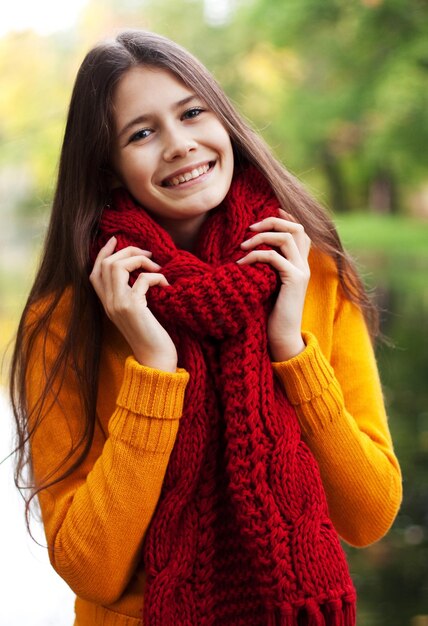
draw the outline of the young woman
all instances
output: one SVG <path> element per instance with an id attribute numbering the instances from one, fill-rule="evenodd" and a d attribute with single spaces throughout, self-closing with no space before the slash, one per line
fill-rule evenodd
<path id="1" fill-rule="evenodd" d="M 70 105 L 51 220 L 41 264 L 20 324 L 13 363 L 11 391 L 19 435 L 18 478 L 27 462 L 32 470 L 31 496 L 38 495 L 52 564 L 75 592 L 77 626 L 274 625 L 355 625 L 355 594 L 338 537 L 355 546 L 364 546 L 384 536 L 394 519 L 401 500 L 400 472 L 391 441 L 367 323 L 372 319 L 372 306 L 329 218 L 241 118 L 206 69 L 185 50 L 158 35 L 129 30 L 89 51 L 78 73 Z"/>

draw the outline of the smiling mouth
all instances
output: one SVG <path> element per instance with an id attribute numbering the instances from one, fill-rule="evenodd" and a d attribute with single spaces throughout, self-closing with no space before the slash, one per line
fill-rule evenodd
<path id="1" fill-rule="evenodd" d="M 165 179 L 162 183 L 162 186 L 167 187 L 175 187 L 185 183 L 191 180 L 194 180 L 207 173 L 214 167 L 216 161 L 213 161 L 208 163 L 173 177 Z"/>

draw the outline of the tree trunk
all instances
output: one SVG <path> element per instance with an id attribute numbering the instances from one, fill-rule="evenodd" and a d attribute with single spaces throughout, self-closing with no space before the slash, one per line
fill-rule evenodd
<path id="1" fill-rule="evenodd" d="M 350 206 L 345 183 L 338 159 L 324 146 L 321 157 L 323 168 L 328 182 L 331 208 L 337 213 L 345 213 L 350 211 Z"/>
<path id="2" fill-rule="evenodd" d="M 379 170 L 370 184 L 369 193 L 369 207 L 373 212 L 381 214 L 396 214 L 398 211 L 397 190 L 393 173 L 389 170 L 383 169 L 385 170 Z"/>

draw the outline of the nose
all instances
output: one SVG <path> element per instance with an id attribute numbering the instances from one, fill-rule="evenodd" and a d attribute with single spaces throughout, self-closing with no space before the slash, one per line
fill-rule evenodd
<path id="1" fill-rule="evenodd" d="M 175 126 L 165 131 L 164 147 L 163 156 L 166 161 L 172 161 L 178 158 L 183 158 L 192 150 L 196 149 L 197 143 L 189 134 L 189 130 L 179 126 Z"/>

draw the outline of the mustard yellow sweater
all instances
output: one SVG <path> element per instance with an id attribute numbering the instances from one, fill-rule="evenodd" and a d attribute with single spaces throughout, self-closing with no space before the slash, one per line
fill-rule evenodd
<path id="1" fill-rule="evenodd" d="M 142 366 L 131 356 L 129 347 L 111 323 L 106 320 L 105 339 L 102 351 L 97 408 L 98 416 L 92 448 L 84 463 L 58 484 L 41 493 L 39 497 L 52 565 L 77 595 L 75 626 L 137 626 L 140 622 L 146 575 L 140 561 L 143 540 L 157 503 L 170 455 L 179 427 L 188 375 L 183 369 L 170 374 Z M 352 545 L 363 546 L 375 541 L 387 532 L 395 517 L 401 501 L 401 476 L 390 438 L 377 369 L 370 341 L 361 312 L 342 295 L 333 261 L 313 250 L 310 255 L 311 275 L 304 311 L 303 332 L 306 348 L 302 353 L 286 362 L 272 364 L 298 414 L 303 435 L 319 464 L 333 522 L 341 537 Z M 76 380 L 71 370 L 66 376 L 58 395 L 54 396 L 32 441 L 33 470 L 37 481 L 54 475 L 80 433 L 82 409 Z M 53 315 L 46 346 L 49 365 L 61 343 L 69 315 L 70 292 L 66 292 Z M 30 407 L 36 402 L 46 376 L 41 361 L 42 342 L 34 348 L 28 385 Z"/>

